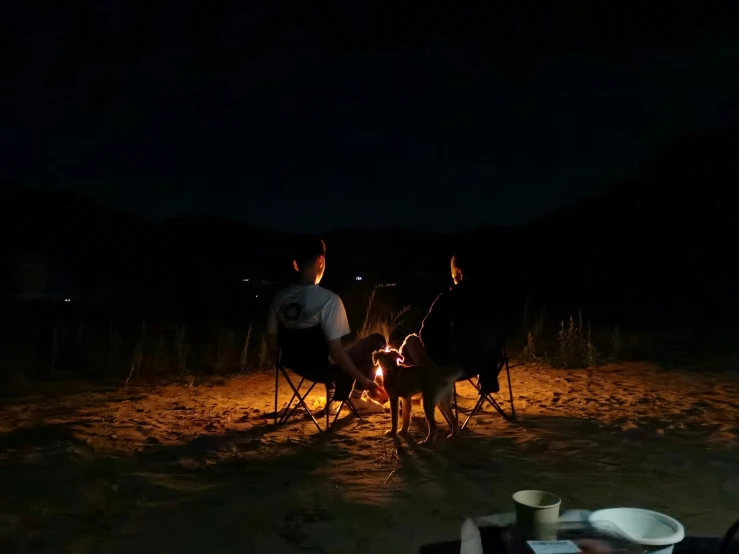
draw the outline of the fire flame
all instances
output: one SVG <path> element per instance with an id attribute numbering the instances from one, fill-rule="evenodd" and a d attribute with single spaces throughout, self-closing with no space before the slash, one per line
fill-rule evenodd
<path id="1" fill-rule="evenodd" d="M 376 378 L 378 377 L 382 377 L 383 375 L 383 371 L 381 366 L 379 365 L 378 364 L 375 376 Z"/>

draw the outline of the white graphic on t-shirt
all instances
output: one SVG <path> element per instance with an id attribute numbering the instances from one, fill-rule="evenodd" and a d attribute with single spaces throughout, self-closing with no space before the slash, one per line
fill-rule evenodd
<path id="1" fill-rule="evenodd" d="M 350 330 L 344 306 L 341 300 L 336 294 L 317 285 L 304 286 L 300 285 L 293 285 L 278 292 L 270 308 L 267 330 L 267 334 L 278 334 L 278 325 L 289 329 L 303 329 L 320 325 L 327 340 L 334 340 L 349 334 Z"/>

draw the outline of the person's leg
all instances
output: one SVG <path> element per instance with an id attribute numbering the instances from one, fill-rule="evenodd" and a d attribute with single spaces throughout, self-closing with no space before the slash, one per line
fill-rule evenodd
<path id="1" fill-rule="evenodd" d="M 348 400 L 352 392 L 353 380 L 347 373 L 342 370 L 338 366 L 332 365 L 331 369 L 334 376 L 335 387 L 332 400 L 339 401 Z"/>
<path id="2" fill-rule="evenodd" d="M 479 375 L 479 382 L 480 390 L 489 393 L 495 393 L 499 392 L 500 388 L 498 379 L 501 367 L 500 366 L 500 355 L 489 359 L 486 364 L 486 371 L 481 371 Z"/>
<path id="3" fill-rule="evenodd" d="M 346 352 L 359 371 L 365 376 L 369 378 L 374 378 L 374 365 L 372 362 L 372 353 L 383 348 L 386 342 L 383 336 L 378 333 L 374 333 L 362 339 L 357 340 L 345 347 Z"/>
<path id="4" fill-rule="evenodd" d="M 368 378 L 374 379 L 374 366 L 372 362 L 372 352 L 383 348 L 386 342 L 381 334 L 374 334 L 358 340 L 345 347 L 346 352 L 359 371 Z M 352 391 L 353 380 L 336 366 L 336 370 L 342 375 L 337 375 L 337 385 L 334 400 L 338 401 L 346 399 L 350 400 L 359 413 L 377 413 L 384 412 L 384 408 L 376 403 L 362 400 L 363 388 L 357 384 Z"/>
<path id="5" fill-rule="evenodd" d="M 479 378 L 480 389 L 487 393 L 494 393 L 499 391 L 498 377 L 501 355 L 500 336 L 495 333 L 487 333 L 481 336 L 456 337 L 455 346 L 455 362 L 465 370 L 465 378 L 471 378 L 477 374 Z"/>
<path id="6" fill-rule="evenodd" d="M 487 371 L 482 375 L 480 384 L 482 389 L 487 392 L 497 393 L 500 389 L 499 382 L 499 375 L 502 368 L 503 351 L 504 341 L 502 331 L 498 328 L 494 328 L 488 335 L 485 347 L 487 366 L 486 364 Z"/>
<path id="7" fill-rule="evenodd" d="M 349 401 L 358 413 L 367 415 L 375 413 L 383 413 L 385 410 L 383 406 L 375 402 L 363 399 L 361 390 L 354 388 L 354 380 L 337 366 L 332 366 L 336 374 L 336 386 L 332 398 L 333 402 L 329 404 L 329 414 L 335 414 L 339 407 L 341 401 Z"/>
<path id="8" fill-rule="evenodd" d="M 330 405 L 330 403 L 335 399 L 336 383 L 334 382 L 332 383 L 326 383 L 325 387 L 326 389 L 326 406 Z"/>
<path id="9" fill-rule="evenodd" d="M 329 366 L 318 369 L 313 368 L 309 371 L 302 371 L 301 374 L 306 380 L 317 383 L 324 383 L 326 394 L 326 404 L 316 413 L 321 414 L 326 407 L 330 406 L 334 398 L 337 385 L 337 380 L 341 378 L 342 375 L 346 375 L 341 370 Z"/>

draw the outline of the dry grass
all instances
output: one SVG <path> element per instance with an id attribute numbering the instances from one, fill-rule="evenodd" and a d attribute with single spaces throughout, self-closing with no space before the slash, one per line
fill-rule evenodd
<path id="1" fill-rule="evenodd" d="M 402 316 L 410 312 L 411 307 L 407 305 L 396 312 L 391 311 L 385 318 L 379 320 L 376 324 L 376 332 L 380 333 L 385 339 L 386 343 L 390 343 L 392 336 L 395 331 L 402 323 Z"/>
<path id="2" fill-rule="evenodd" d="M 187 364 L 190 346 L 187 340 L 186 325 L 184 324 L 180 326 L 177 332 L 176 339 L 176 349 L 179 373 L 180 377 L 184 376 L 187 370 Z"/>
<path id="3" fill-rule="evenodd" d="M 362 325 L 357 333 L 357 338 L 360 339 L 366 338 L 368 336 L 373 333 L 373 327 L 370 321 L 370 316 L 374 302 L 376 293 L 376 289 L 373 289 L 368 299 L 367 309 L 366 310 L 364 320 Z"/>
<path id="4" fill-rule="evenodd" d="M 268 347 L 266 337 L 262 332 L 260 341 L 259 360 L 259 369 L 261 370 L 265 369 L 268 352 Z"/>
<path id="5" fill-rule="evenodd" d="M 250 344 L 252 329 L 253 322 L 250 321 L 240 358 L 240 362 L 239 367 L 241 373 L 245 373 L 247 369 L 248 359 L 248 355 Z"/>
<path id="6" fill-rule="evenodd" d="M 532 328 L 525 331 L 525 339 L 523 347 L 518 358 L 524 363 L 544 364 L 557 368 L 592 368 L 604 363 L 606 359 L 595 345 L 592 338 L 590 322 L 585 325 L 580 312 L 577 320 L 571 315 L 567 323 L 560 321 L 559 329 L 553 341 L 547 341 L 544 333 L 543 314 L 538 317 Z M 621 341 L 617 328 L 615 337 L 611 339 L 615 346 L 615 340 Z M 527 329 L 527 309 L 524 313 L 524 329 Z M 612 357 L 610 361 L 617 361 Z"/>
<path id="7" fill-rule="evenodd" d="M 396 312 L 391 311 L 385 316 L 380 317 L 372 321 L 370 318 L 375 298 L 376 290 L 373 290 L 368 299 L 368 302 L 363 323 L 357 334 L 357 338 L 361 339 L 375 333 L 381 334 L 385 338 L 385 342 L 389 344 L 393 334 L 402 323 L 402 317 L 412 310 L 408 304 Z"/>

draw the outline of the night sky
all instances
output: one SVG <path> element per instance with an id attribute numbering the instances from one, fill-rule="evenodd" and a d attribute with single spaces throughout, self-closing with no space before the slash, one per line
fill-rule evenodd
<path id="1" fill-rule="evenodd" d="M 737 94 L 739 41 L 717 26 L 724 16 L 714 13 L 708 20 L 693 12 L 648 13 L 625 2 L 618 18 L 582 9 L 566 13 L 488 12 L 449 13 L 449 8 L 407 8 L 401 13 L 373 3 L 370 9 L 349 2 L 341 8 L 299 2 L 210 3 L 166 2 L 140 4 L 106 0 L 42 13 L 22 2 L 3 39 L 15 103 L 14 117 L 0 127 L 1 181 L 15 188 L 52 188 L 83 192 L 111 206 L 155 219 L 194 214 L 225 216 L 263 226 L 293 231 L 320 231 L 342 226 L 395 226 L 454 231 L 485 224 L 522 225 L 586 194 L 595 194 L 633 174 L 641 160 L 682 133 L 725 124 L 727 103 Z"/>

